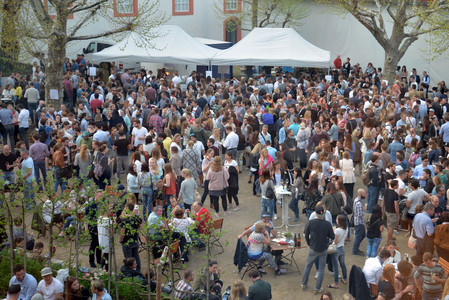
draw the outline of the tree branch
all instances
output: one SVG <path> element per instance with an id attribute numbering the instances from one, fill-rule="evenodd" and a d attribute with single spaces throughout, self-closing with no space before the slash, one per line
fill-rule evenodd
<path id="1" fill-rule="evenodd" d="M 100 0 L 88 6 L 82 6 L 85 5 L 86 1 L 85 0 L 82 4 L 78 4 L 73 7 L 74 8 L 69 9 L 69 15 L 75 13 L 88 10 L 94 8 L 100 8 L 101 4 L 105 3 L 106 2 L 110 0 Z"/>
<path id="2" fill-rule="evenodd" d="M 97 12 L 98 9 L 100 9 L 100 5 L 98 5 L 98 6 L 94 8 L 81 20 L 78 23 L 72 30 L 70 34 L 68 34 L 69 39 L 70 38 L 74 36 L 83 25 L 85 25 L 85 23 L 89 21 L 89 19 L 93 18 Z"/>
<path id="3" fill-rule="evenodd" d="M 52 21 L 45 8 L 43 4 L 43 1 L 39 0 L 30 0 L 30 5 L 31 3 L 32 8 L 35 12 L 35 15 L 37 19 L 43 30 L 48 31 L 48 30 L 51 25 Z"/>
<path id="4" fill-rule="evenodd" d="M 88 35 L 82 36 L 75 36 L 69 37 L 67 38 L 67 42 L 75 41 L 80 40 L 85 40 L 92 39 L 109 36 L 115 34 L 124 32 L 129 31 L 131 31 L 132 27 L 132 24 L 127 24 L 126 26 L 113 30 L 97 34 Z"/>

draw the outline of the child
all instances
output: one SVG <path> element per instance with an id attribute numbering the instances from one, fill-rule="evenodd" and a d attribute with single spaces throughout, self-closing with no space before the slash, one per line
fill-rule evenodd
<path id="1" fill-rule="evenodd" d="M 183 199 L 184 206 L 185 208 L 190 210 L 192 205 L 193 204 L 195 199 L 194 200 L 195 191 L 196 191 L 198 187 L 196 182 L 192 175 L 192 171 L 189 169 L 183 169 L 181 172 L 181 176 L 185 178 L 181 183 L 181 185 L 179 195 L 179 200 Z"/>

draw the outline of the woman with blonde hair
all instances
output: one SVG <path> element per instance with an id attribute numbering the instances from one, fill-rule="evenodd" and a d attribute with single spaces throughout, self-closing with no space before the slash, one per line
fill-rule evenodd
<path id="1" fill-rule="evenodd" d="M 225 215 L 228 215 L 227 208 L 227 202 L 225 189 L 227 188 L 227 182 L 229 178 L 229 174 L 225 167 L 223 169 L 223 163 L 220 157 L 215 157 L 206 177 L 206 180 L 209 180 L 209 194 L 215 210 L 215 217 L 219 218 L 219 197 L 221 197 L 222 201 L 223 210 Z"/>
<path id="2" fill-rule="evenodd" d="M 264 148 L 260 151 L 259 166 L 259 175 L 261 175 L 263 171 L 264 170 L 273 168 L 274 164 L 274 159 L 268 154 L 268 150 L 265 148 Z"/>
<path id="3" fill-rule="evenodd" d="M 350 157 L 348 152 L 344 151 L 342 157 L 343 155 L 342 160 L 339 161 L 339 165 L 341 166 L 342 172 L 342 177 L 344 186 L 350 198 L 353 199 L 354 187 L 356 180 L 355 174 L 354 171 L 354 164 Z"/>
<path id="4" fill-rule="evenodd" d="M 244 284 L 242 280 L 237 280 L 235 281 L 234 282 L 231 291 L 231 295 L 226 299 L 230 300 L 247 300 L 248 298 L 247 292 Z"/>
<path id="5" fill-rule="evenodd" d="M 88 148 L 87 144 L 82 144 L 80 148 L 80 152 L 75 155 L 74 166 L 75 166 L 79 168 L 79 177 L 82 178 L 87 178 L 88 176 L 89 171 L 88 170 L 89 166 L 91 166 L 91 155 L 89 150 L 88 152 Z"/>

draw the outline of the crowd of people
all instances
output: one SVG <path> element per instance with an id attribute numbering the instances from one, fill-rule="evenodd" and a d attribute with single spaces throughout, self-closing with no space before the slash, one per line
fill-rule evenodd
<path id="1" fill-rule="evenodd" d="M 279 253 L 267 249 L 270 239 L 276 236 L 272 223 L 277 217 L 278 203 L 272 193 L 277 185 L 286 185 L 294 195 L 288 205 L 298 223 L 303 217 L 308 221 L 304 234 L 309 250 L 301 285 L 305 291 L 313 264 L 317 267 L 315 294 L 321 294 L 326 264 L 334 273 L 333 281 L 327 288 L 339 288 L 350 280 L 346 266 L 344 245 L 353 237 L 352 254 L 368 258 L 363 269 L 367 282 L 379 285 L 379 299 L 406 299 L 409 294 L 421 294 L 424 299 L 437 299 L 443 292 L 445 273 L 431 271 L 434 277 L 428 276 L 429 269 L 442 267 L 432 261 L 438 257 L 449 260 L 447 191 L 449 172 L 449 116 L 448 91 L 443 80 L 431 88 L 429 75 L 424 71 L 420 77 L 416 69 L 398 68 L 395 81 L 389 83 L 383 79 L 382 70 L 369 63 L 365 69 L 337 56 L 330 79 L 314 71 L 296 76 L 277 67 L 275 76 L 263 73 L 254 78 L 229 79 L 201 78 L 195 71 L 184 81 L 175 71 L 171 76 L 161 69 L 156 76 L 143 70 L 134 74 L 127 70 L 121 73 L 112 66 L 109 77 L 89 76 L 80 69 L 84 59 L 80 55 L 74 62 L 65 64 L 64 87 L 64 103 L 57 107 L 45 103 L 39 92 L 39 83 L 44 84 L 45 74 L 38 66 L 29 77 L 11 74 L 4 89 L 0 112 L 3 149 L 0 155 L 0 169 L 7 185 L 15 185 L 17 169 L 22 171 L 25 197 L 29 209 L 36 205 L 35 185 L 41 191 L 51 168 L 55 181 L 53 190 L 63 193 L 78 177 L 83 182 L 92 179 L 98 188 L 93 198 L 82 197 L 58 204 L 56 213 L 47 213 L 46 224 L 59 223 L 62 235 L 74 223 L 73 208 L 82 205 L 88 222 L 84 225 L 91 237 L 89 260 L 90 267 L 108 269 L 110 216 L 99 209 L 107 187 L 117 182 L 118 203 L 113 205 L 119 228 L 124 259 L 123 276 L 137 277 L 149 285 L 152 276 L 141 272 L 139 228 L 144 224 L 150 225 L 151 241 L 161 246 L 153 250 L 154 257 L 160 257 L 166 244 L 163 232 L 172 227 L 181 241 L 182 261 L 188 262 L 188 249 L 194 245 L 205 247 L 195 234 L 208 234 L 211 220 L 234 213 L 241 215 L 239 195 L 241 173 L 248 171 L 253 195 L 261 198 L 260 221 L 238 237 L 248 236 L 248 256 L 267 261 L 276 274 L 284 274 Z M 208 272 L 213 275 L 212 293 L 220 296 L 223 283 L 219 279 L 218 263 L 214 262 L 198 274 L 188 269 L 177 286 L 184 292 L 205 290 L 204 280 Z M 401 230 L 410 231 L 416 246 L 416 254 L 408 262 L 394 251 L 396 235 Z M 249 299 L 269 299 L 266 286 L 254 271 L 250 276 L 257 288 L 249 289 Z M 231 289 L 229 299 L 246 299 L 246 289 L 239 281 Z M 92 288 L 105 300 L 104 287 L 94 282 Z M 366 189 L 355 189 L 357 176 Z M 365 252 L 359 247 L 366 236 L 368 244 Z M 187 296 L 175 289 L 178 299 Z M 382 244 L 384 228 L 388 236 Z M 328 255 L 330 241 L 334 251 Z M 376 268 L 374 273 L 364 272 Z"/>

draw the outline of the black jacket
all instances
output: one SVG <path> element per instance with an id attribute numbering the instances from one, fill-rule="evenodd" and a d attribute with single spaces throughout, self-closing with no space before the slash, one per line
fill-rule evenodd
<path id="1" fill-rule="evenodd" d="M 125 278 L 132 278 L 137 280 L 141 282 L 141 284 L 146 285 L 147 285 L 147 281 L 142 273 L 136 270 L 132 269 L 125 265 L 123 265 L 120 269 L 120 273 L 121 273 L 119 277 L 122 279 Z"/>
<path id="2" fill-rule="evenodd" d="M 241 271 L 246 264 L 248 260 L 248 258 L 247 249 L 245 243 L 241 240 L 243 239 L 238 239 L 238 240 L 235 251 L 234 258 L 234 265 L 238 267 L 239 272 Z"/>
<path id="3" fill-rule="evenodd" d="M 229 176 L 228 183 L 228 187 L 234 190 L 238 190 L 239 188 L 238 179 L 238 175 L 239 175 L 236 168 L 234 166 L 230 166 L 228 169 Z"/>
<path id="4" fill-rule="evenodd" d="M 349 281 L 349 291 L 350 293 L 355 299 L 360 300 L 371 300 L 369 287 L 367 286 L 366 279 L 363 272 L 361 268 L 355 265 L 353 265 L 350 272 Z"/>

